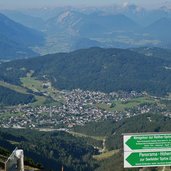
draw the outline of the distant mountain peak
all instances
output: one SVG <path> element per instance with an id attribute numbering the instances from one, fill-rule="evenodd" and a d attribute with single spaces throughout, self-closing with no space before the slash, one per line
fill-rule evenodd
<path id="1" fill-rule="evenodd" d="M 139 12 L 144 11 L 144 8 L 141 7 L 134 4 L 131 4 L 127 2 L 123 3 L 123 5 L 121 7 L 122 9 L 126 11 L 130 11 L 134 13 L 137 12 L 135 13 Z"/>
<path id="2" fill-rule="evenodd" d="M 67 11 L 62 12 L 58 17 L 57 19 L 59 23 L 61 23 L 71 18 L 79 18 L 80 19 L 82 15 L 83 14 L 80 14 L 76 12 L 71 10 L 67 10 Z"/>
<path id="3" fill-rule="evenodd" d="M 72 12 L 71 11 L 67 11 L 63 13 L 58 17 L 58 21 L 61 22 L 62 22 L 67 18 L 72 15 Z"/>

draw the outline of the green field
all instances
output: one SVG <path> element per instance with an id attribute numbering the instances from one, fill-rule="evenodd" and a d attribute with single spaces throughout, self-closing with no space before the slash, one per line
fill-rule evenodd
<path id="1" fill-rule="evenodd" d="M 51 103 L 51 105 L 60 105 L 60 104 L 65 102 L 64 98 L 59 91 L 52 87 L 50 83 L 45 82 L 38 80 L 33 77 L 31 77 L 32 73 L 28 73 L 26 77 L 20 78 L 22 85 L 23 86 L 17 86 L 6 82 L 0 81 L 0 86 L 2 86 L 10 89 L 20 93 L 26 94 L 33 94 L 35 96 L 36 100 L 36 102 L 32 103 L 31 106 L 39 106 L 46 103 L 47 96 L 48 97 L 50 97 L 54 100 Z M 35 95 L 34 93 L 39 93 L 43 93 L 43 95 Z M 28 89 L 34 92 L 32 93 L 28 93 Z M 47 84 L 50 86 L 45 86 L 43 85 Z"/>
<path id="2" fill-rule="evenodd" d="M 34 167 L 28 166 L 24 166 L 25 170 L 29 170 L 40 171 L 40 169 Z"/>
<path id="3" fill-rule="evenodd" d="M 113 102 L 114 106 L 113 104 L 114 107 L 109 106 L 111 105 L 103 104 L 97 104 L 97 107 L 101 109 L 104 109 L 108 111 L 125 111 L 123 110 L 128 109 L 136 107 L 139 105 L 147 103 L 150 104 L 155 103 L 156 101 L 150 97 L 144 96 L 146 97 L 141 97 L 135 98 L 131 100 L 125 101 L 115 101 Z"/>
<path id="4" fill-rule="evenodd" d="M 99 161 L 112 157 L 113 155 L 119 152 L 119 150 L 111 150 L 113 151 L 108 151 L 98 155 L 94 155 L 93 158 Z"/>
<path id="5" fill-rule="evenodd" d="M 0 114 L 0 120 L 5 119 L 7 119 L 13 116 L 18 116 L 22 115 L 22 114 L 18 112 L 14 114 L 15 113 L 11 113 L 7 112 L 6 113 Z"/>
<path id="6" fill-rule="evenodd" d="M 8 88 L 17 92 L 25 94 L 30 94 L 28 93 L 26 88 L 30 89 L 30 87 L 28 86 L 24 86 L 28 84 L 29 86 L 30 84 L 28 79 L 25 83 L 24 85 L 23 83 L 23 87 L 19 86 L 18 86 L 11 84 L 1 81 L 0 82 L 0 86 L 2 86 Z M 40 105 L 44 103 L 46 99 L 44 96 L 39 96 L 35 95 L 36 100 L 37 101 L 32 104 L 32 105 L 36 106 Z M 38 82 L 37 80 L 37 82 L 35 81 L 31 82 L 35 84 L 33 85 L 39 85 Z M 24 82 L 26 79 L 23 79 Z"/>
<path id="7" fill-rule="evenodd" d="M 11 84 L 1 81 L 0 82 L 0 86 L 2 86 L 10 89 L 20 93 L 27 94 L 28 94 L 26 89 L 22 87 Z"/>
<path id="8" fill-rule="evenodd" d="M 44 96 L 35 96 L 36 100 L 35 102 L 30 105 L 33 107 L 40 106 L 45 103 L 46 99 Z"/>
<path id="9" fill-rule="evenodd" d="M 44 103 L 46 99 L 45 95 L 46 96 L 52 97 L 51 98 L 55 101 L 59 103 L 57 104 L 61 103 L 64 103 L 64 99 L 60 93 L 60 92 L 56 90 L 56 89 L 51 86 L 51 83 L 47 82 L 46 83 L 42 81 L 36 79 L 36 78 L 30 76 L 32 75 L 28 74 L 27 73 L 27 77 L 25 77 L 21 78 L 22 86 L 31 90 L 34 92 L 40 92 L 44 94 L 44 96 L 36 96 L 36 99 L 39 101 L 34 104 L 39 105 L 40 105 Z M 48 86 L 44 86 L 47 84 L 48 84 Z"/>
<path id="10" fill-rule="evenodd" d="M 44 91 L 43 90 L 43 82 L 40 81 L 35 79 L 35 78 L 27 76 L 28 77 L 24 77 L 20 79 L 22 83 L 22 86 L 30 89 L 36 92 Z"/>
<path id="11" fill-rule="evenodd" d="M 74 136 L 79 137 L 86 137 L 94 139 L 100 141 L 104 141 L 102 140 L 106 137 L 100 136 L 91 136 L 84 134 L 76 132 L 70 131 L 68 132 Z"/>

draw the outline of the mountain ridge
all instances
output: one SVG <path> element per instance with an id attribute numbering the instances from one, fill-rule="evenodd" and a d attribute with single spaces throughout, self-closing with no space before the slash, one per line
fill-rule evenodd
<path id="1" fill-rule="evenodd" d="M 0 80 L 9 81 L 16 84 L 20 84 L 20 78 L 24 76 L 32 70 L 34 72 L 32 76 L 41 79 L 50 81 L 56 89 L 66 89 L 70 90 L 79 88 L 85 90 L 108 92 L 116 91 L 120 90 L 129 91 L 135 90 L 136 91 L 146 91 L 156 95 L 163 95 L 171 91 L 171 87 L 170 84 L 171 80 L 170 75 L 171 69 L 170 71 L 171 62 L 154 56 L 146 56 L 142 54 L 129 50 L 125 49 L 119 49 L 113 48 L 109 49 L 97 48 L 90 48 L 88 49 L 83 49 L 79 50 L 69 53 L 61 53 L 43 56 L 35 58 L 24 60 L 20 60 L 2 64 L 0 66 L 1 71 L 0 76 Z M 21 70 L 24 66 L 25 70 Z M 8 71 L 7 68 L 12 68 Z"/>
<path id="2" fill-rule="evenodd" d="M 26 27 L 16 22 L 15 22 L 4 15 L 0 13 L 0 48 L 1 52 L 0 57 L 2 59 L 24 58 L 32 56 L 36 56 L 39 54 L 35 52 L 30 48 L 36 45 L 44 43 L 43 42 L 43 34 L 40 32 Z"/>

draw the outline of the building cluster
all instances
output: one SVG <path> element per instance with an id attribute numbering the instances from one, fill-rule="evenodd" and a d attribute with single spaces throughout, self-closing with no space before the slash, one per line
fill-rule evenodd
<path id="1" fill-rule="evenodd" d="M 77 125 L 83 125 L 89 122 L 95 121 L 104 120 L 109 118 L 117 121 L 122 119 L 126 117 L 127 118 L 138 114 L 150 112 L 151 108 L 149 105 L 138 106 L 137 108 L 125 110 L 124 111 L 110 110 L 110 105 L 111 107 L 113 101 L 120 101 L 124 102 L 132 99 L 133 98 L 142 96 L 142 93 L 130 92 L 132 93 L 120 92 L 116 93 L 114 92 L 109 94 L 105 93 L 99 92 L 84 91 L 79 89 L 76 89 L 71 91 L 61 91 L 62 96 L 64 100 L 61 105 L 43 106 L 33 107 L 26 105 L 21 106 L 21 105 L 15 107 L 10 109 L 3 109 L 0 111 L 0 115 L 3 115 L 3 113 L 10 113 L 10 117 L 5 117 L 1 119 L 0 124 L 1 127 L 25 128 L 66 128 L 70 128 Z M 101 108 L 99 104 L 107 105 L 109 109 Z"/>

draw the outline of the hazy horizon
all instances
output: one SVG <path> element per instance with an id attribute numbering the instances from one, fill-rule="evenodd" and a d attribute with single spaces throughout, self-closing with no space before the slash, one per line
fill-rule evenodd
<path id="1" fill-rule="evenodd" d="M 134 0 L 105 0 L 99 2 L 98 0 L 87 0 L 86 2 L 81 0 L 31 0 L 27 1 L 21 0 L 0 0 L 0 9 L 19 9 L 36 8 L 49 7 L 68 6 L 77 6 L 81 7 L 88 6 L 102 6 L 117 5 L 121 5 L 125 6 L 131 4 L 137 5 L 141 7 L 150 8 L 158 8 L 164 6 L 168 6 L 166 7 L 171 8 L 171 1 L 161 0 L 138 0 L 140 1 Z"/>

